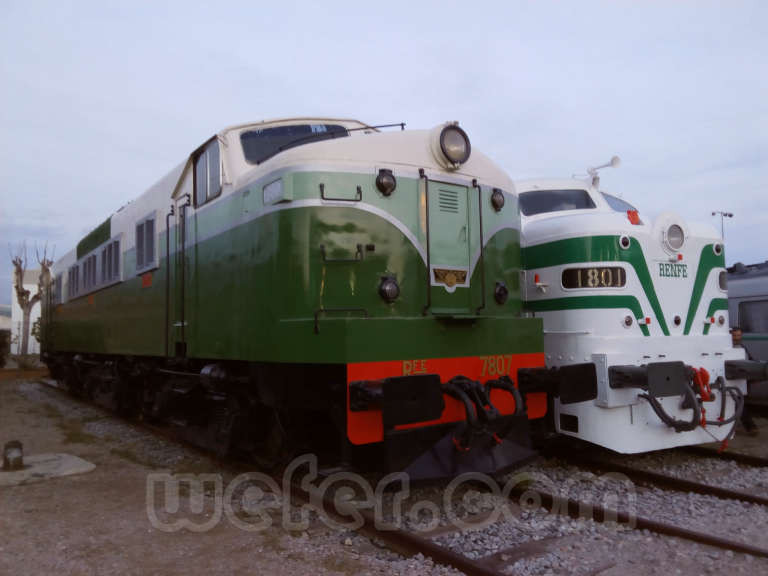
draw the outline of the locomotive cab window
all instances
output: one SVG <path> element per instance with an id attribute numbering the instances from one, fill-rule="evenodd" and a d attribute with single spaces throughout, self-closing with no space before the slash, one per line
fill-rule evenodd
<path id="1" fill-rule="evenodd" d="M 559 211 L 583 209 L 592 209 L 597 207 L 587 191 L 582 189 L 567 189 L 565 190 L 537 190 L 521 193 L 519 196 L 519 202 L 522 213 L 527 216 L 531 216 L 546 213 Z"/>
<path id="2" fill-rule="evenodd" d="M 140 221 L 136 226 L 136 272 L 140 273 L 157 266 L 155 250 L 155 218 L 154 214 Z"/>
<path id="3" fill-rule="evenodd" d="M 218 139 L 214 137 L 202 150 L 195 158 L 194 163 L 194 185 L 195 205 L 199 206 L 219 196 L 222 190 L 221 181 L 221 163 L 219 143 Z"/>
<path id="4" fill-rule="evenodd" d="M 319 141 L 349 136 L 347 129 L 340 125 L 330 124 L 302 124 L 296 125 L 280 126 L 246 131 L 241 134 L 240 138 L 246 160 L 252 164 L 259 164 L 274 156 L 284 150 L 305 144 L 314 143 Z"/>
<path id="5" fill-rule="evenodd" d="M 629 211 L 638 211 L 634 206 L 620 198 L 603 192 L 601 194 L 608 204 L 612 210 L 618 212 L 625 213 Z"/>

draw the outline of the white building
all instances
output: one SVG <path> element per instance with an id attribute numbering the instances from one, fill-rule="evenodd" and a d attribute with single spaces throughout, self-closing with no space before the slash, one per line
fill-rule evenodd
<path id="1" fill-rule="evenodd" d="M 22 311 L 17 300 L 15 288 L 12 282 L 11 287 L 11 337 L 10 354 L 17 354 L 21 352 L 23 317 Z M 40 345 L 36 339 L 31 335 L 31 329 L 34 322 L 41 316 L 41 303 L 37 302 L 32 308 L 30 315 L 30 332 L 28 340 L 28 354 L 39 354 L 40 350 Z M 30 298 L 36 294 L 38 290 L 38 280 L 40 273 L 40 269 L 35 270 L 26 270 L 24 274 L 23 283 L 23 287 L 30 292 Z"/>

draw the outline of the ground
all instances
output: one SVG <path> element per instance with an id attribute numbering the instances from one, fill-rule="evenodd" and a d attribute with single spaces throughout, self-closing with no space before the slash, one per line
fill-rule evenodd
<path id="1" fill-rule="evenodd" d="M 252 495 L 246 491 L 236 502 L 232 518 L 226 516 L 204 531 L 163 531 L 170 521 L 189 517 L 199 524 L 211 519 L 213 497 L 205 497 L 201 514 L 175 512 L 164 496 L 162 486 L 148 491 L 148 480 L 158 473 L 218 474 L 226 487 L 239 472 L 195 450 L 156 435 L 93 406 L 86 405 L 40 382 L 46 372 L 0 371 L 0 446 L 12 439 L 23 441 L 25 454 L 69 453 L 95 464 L 93 472 L 0 489 L 0 574 L 51 574 L 62 575 L 117 574 L 209 575 L 226 574 L 457 574 L 422 557 L 403 558 L 356 533 L 330 529 L 313 516 L 307 529 L 284 529 L 275 515 L 273 527 L 260 531 L 242 530 L 231 518 L 242 519 Z M 538 512 L 479 533 L 447 535 L 448 546 L 466 551 L 477 548 L 480 555 L 498 551 L 499 567 L 528 574 L 656 574 L 672 573 L 687 576 L 719 572 L 760 573 L 767 561 L 636 531 L 626 531 L 582 521 L 556 520 Z M 742 436 L 732 444 L 734 449 L 764 454 L 764 438 Z M 520 531 L 541 534 L 516 552 L 510 547 Z M 149 507 L 150 495 L 167 505 Z M 533 555 L 520 565 L 517 553 Z M 189 496 L 189 491 L 180 490 L 182 499 Z"/>
<path id="2" fill-rule="evenodd" d="M 198 453 L 147 434 L 96 409 L 82 405 L 34 381 L 13 379 L 14 372 L 0 372 L 0 445 L 14 438 L 23 441 L 25 454 L 60 452 L 74 454 L 97 465 L 93 473 L 52 479 L 38 483 L 0 489 L 0 574 L 161 574 L 165 575 L 266 573 L 271 574 L 378 574 L 423 572 L 425 560 L 405 559 L 373 546 L 366 538 L 331 530 L 314 520 L 307 531 L 288 532 L 279 527 L 256 533 L 240 530 L 224 519 L 207 532 L 197 533 L 186 530 L 168 534 L 153 527 L 147 511 L 147 475 L 154 471 L 218 473 L 221 466 Z"/>

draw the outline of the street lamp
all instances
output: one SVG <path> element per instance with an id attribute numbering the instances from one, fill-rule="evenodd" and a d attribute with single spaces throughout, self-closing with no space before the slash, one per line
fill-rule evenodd
<path id="1" fill-rule="evenodd" d="M 734 214 L 729 212 L 723 211 L 713 211 L 711 216 L 715 216 L 719 214 L 721 219 L 721 235 L 724 241 L 724 218 L 733 218 Z"/>

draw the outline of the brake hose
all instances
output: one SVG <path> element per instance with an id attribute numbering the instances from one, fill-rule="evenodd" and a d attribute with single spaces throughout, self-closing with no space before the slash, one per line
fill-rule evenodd
<path id="1" fill-rule="evenodd" d="M 525 409 L 523 398 L 519 391 L 514 385 L 513 381 L 508 376 L 504 375 L 497 379 L 488 381 L 487 385 L 489 389 L 498 389 L 506 391 L 513 396 L 515 403 L 515 415 L 519 415 L 523 413 Z"/>
<path id="2" fill-rule="evenodd" d="M 699 403 L 691 386 L 686 385 L 684 388 L 684 394 L 687 400 L 693 406 L 693 413 L 691 421 L 679 420 L 667 414 L 660 402 L 653 396 L 649 394 L 640 394 L 637 396 L 647 400 L 659 418 L 668 426 L 672 428 L 677 432 L 689 431 L 693 430 L 700 424 L 701 416 L 701 409 Z"/>
<path id="3" fill-rule="evenodd" d="M 721 387 L 722 401 L 722 407 L 721 414 L 725 414 L 725 394 L 726 390 L 730 394 L 734 401 L 735 406 L 734 413 L 731 418 L 713 421 L 707 420 L 705 424 L 720 426 L 725 425 L 738 420 L 741 416 L 743 410 L 744 398 L 740 388 L 729 386 L 727 387 Z"/>

